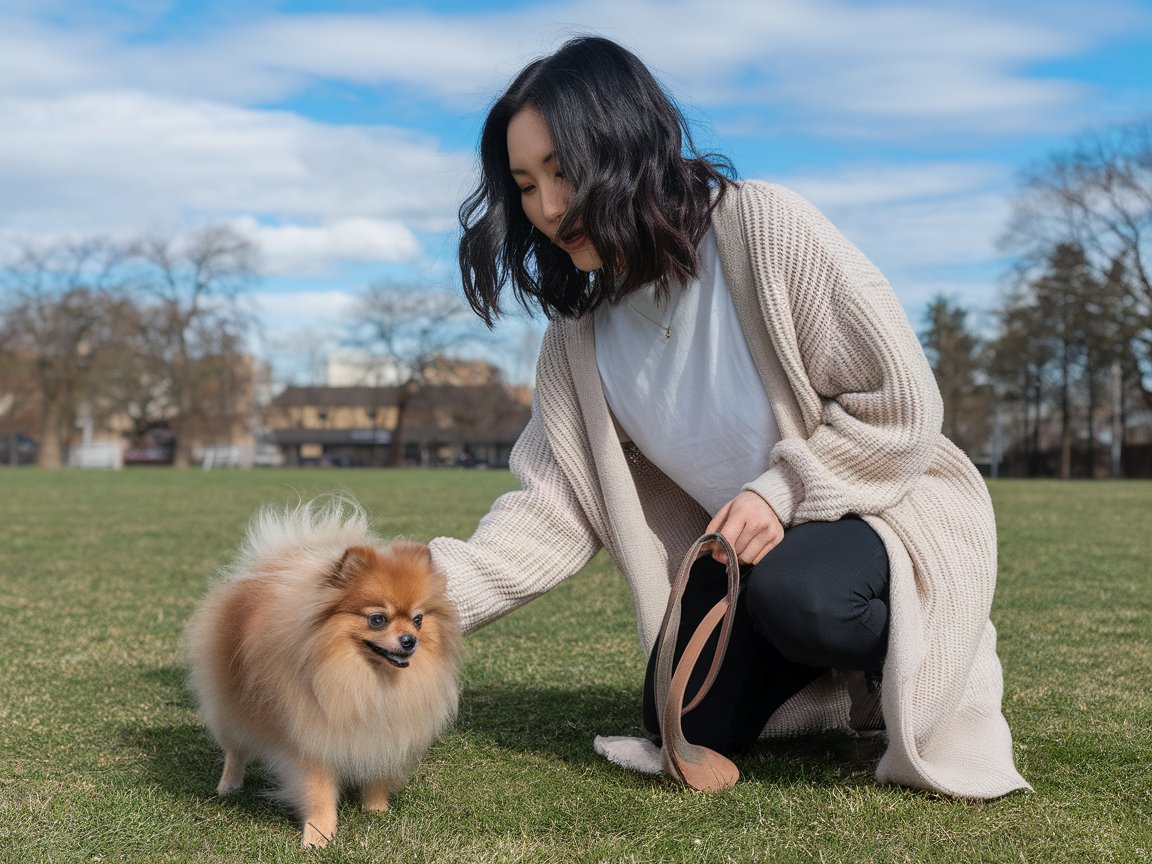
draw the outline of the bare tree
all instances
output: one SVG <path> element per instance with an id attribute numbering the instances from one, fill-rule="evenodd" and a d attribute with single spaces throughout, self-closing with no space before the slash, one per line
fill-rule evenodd
<path id="1" fill-rule="evenodd" d="M 21 421 L 35 420 L 39 432 L 41 465 L 52 468 L 61 464 L 79 412 L 111 416 L 126 412 L 140 430 L 160 421 L 171 423 L 181 445 L 177 461 L 186 464 L 192 437 L 234 427 L 251 365 L 242 361 L 242 343 L 247 320 L 236 301 L 252 272 L 250 243 L 229 228 L 207 228 L 184 240 L 151 238 L 122 246 L 99 238 L 44 246 L 24 245 L 0 274 L 0 367 L 7 377 L 32 381 L 17 388 L 11 380 L 0 381 L 0 400 L 21 390 L 35 395 L 35 409 L 22 406 Z"/>
<path id="2" fill-rule="evenodd" d="M 396 388 L 396 417 L 389 446 L 388 464 L 395 466 L 402 464 L 405 422 L 413 399 L 429 383 L 429 379 L 440 361 L 484 340 L 486 334 L 468 304 L 458 295 L 443 290 L 427 290 L 417 286 L 385 282 L 370 285 L 360 295 L 354 309 L 351 343 L 391 364 Z"/>
<path id="3" fill-rule="evenodd" d="M 137 331 L 137 348 L 146 359 L 142 369 L 150 380 L 148 395 L 162 394 L 169 404 L 169 421 L 176 438 L 175 465 L 188 466 L 194 439 L 212 435 L 227 435 L 243 419 L 241 402 L 233 396 L 248 384 L 240 379 L 246 367 L 241 358 L 243 342 L 252 322 L 238 300 L 254 276 L 254 250 L 249 240 L 228 226 L 208 226 L 185 240 L 156 236 L 135 243 L 130 250 L 134 263 L 132 288 L 145 314 Z"/>
<path id="4" fill-rule="evenodd" d="M 6 354 L 9 375 L 27 377 L 26 390 L 38 403 L 34 412 L 24 411 L 24 416 L 36 416 L 39 422 L 39 464 L 53 469 L 61 466 L 81 402 L 90 398 L 99 379 L 99 362 L 111 343 L 110 331 L 116 294 L 122 283 L 122 253 L 110 242 L 100 239 L 43 246 L 23 245 L 14 261 L 0 273 L 3 303 L 0 313 L 0 351 Z M 6 381 L 0 391 L 13 392 Z"/>
<path id="5" fill-rule="evenodd" d="M 139 304 L 131 301 L 117 307 L 113 326 L 116 337 L 104 375 L 103 388 L 108 406 L 108 413 L 119 413 L 127 417 L 131 424 L 133 437 L 138 438 L 152 428 L 168 423 L 173 413 L 170 390 L 163 367 L 153 359 L 162 352 L 163 339 L 157 331 L 151 328 L 149 311 Z"/>
<path id="6" fill-rule="evenodd" d="M 1144 399 L 1152 408 L 1152 119 L 1085 136 L 1028 173 L 1016 201 L 1013 220 L 1006 236 L 1007 246 L 1020 253 L 1023 266 L 1041 266 L 1061 242 L 1081 248 L 1100 278 L 1107 278 L 1117 264 L 1125 268 L 1133 313 L 1140 325 L 1133 337 L 1133 351 L 1142 372 L 1138 377 Z"/>

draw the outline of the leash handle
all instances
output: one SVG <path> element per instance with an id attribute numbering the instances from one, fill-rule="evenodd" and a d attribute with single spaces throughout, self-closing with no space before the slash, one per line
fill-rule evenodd
<path id="1" fill-rule="evenodd" d="M 710 533 L 700 537 L 685 554 L 673 582 L 660 632 L 654 687 L 662 738 L 662 762 L 666 771 L 694 789 L 709 790 L 728 788 L 738 780 L 739 772 L 730 760 L 710 749 L 686 741 L 681 726 L 681 717 L 697 705 L 710 689 L 718 673 L 728 646 L 740 584 L 739 564 L 732 546 L 722 534 Z M 691 570 L 706 544 L 718 544 L 726 555 L 727 594 L 705 615 L 682 653 L 679 664 L 675 664 L 675 651 L 682 611 L 682 600 Z M 720 628 L 718 643 L 708 673 L 692 701 L 685 707 L 684 700 L 688 680 L 709 638 L 718 624 Z"/>

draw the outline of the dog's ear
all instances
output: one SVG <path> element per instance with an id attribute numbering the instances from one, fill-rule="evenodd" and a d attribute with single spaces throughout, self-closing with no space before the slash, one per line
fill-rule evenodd
<path id="1" fill-rule="evenodd" d="M 376 560 L 377 554 L 370 546 L 352 546 L 347 548 L 329 575 L 329 582 L 335 586 L 342 587 L 346 585 L 355 577 L 373 565 Z"/>
<path id="2" fill-rule="evenodd" d="M 427 544 L 405 539 L 397 539 L 390 544 L 389 551 L 398 559 L 412 562 L 420 566 L 430 569 L 434 566 L 430 548 Z"/>

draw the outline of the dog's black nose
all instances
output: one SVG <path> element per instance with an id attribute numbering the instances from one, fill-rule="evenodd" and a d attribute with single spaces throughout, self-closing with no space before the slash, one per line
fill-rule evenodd
<path id="1" fill-rule="evenodd" d="M 405 633 L 398 638 L 398 642 L 402 650 L 407 653 L 411 653 L 415 648 L 417 644 L 417 637 L 409 633 Z"/>

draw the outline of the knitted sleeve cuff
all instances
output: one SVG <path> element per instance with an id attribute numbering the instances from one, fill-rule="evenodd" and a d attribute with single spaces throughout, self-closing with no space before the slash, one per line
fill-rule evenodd
<path id="1" fill-rule="evenodd" d="M 794 519 L 797 508 L 802 500 L 804 491 L 803 486 L 796 474 L 785 463 L 778 463 L 755 480 L 745 485 L 743 489 L 758 494 L 771 506 L 784 526 L 789 526 Z"/>

